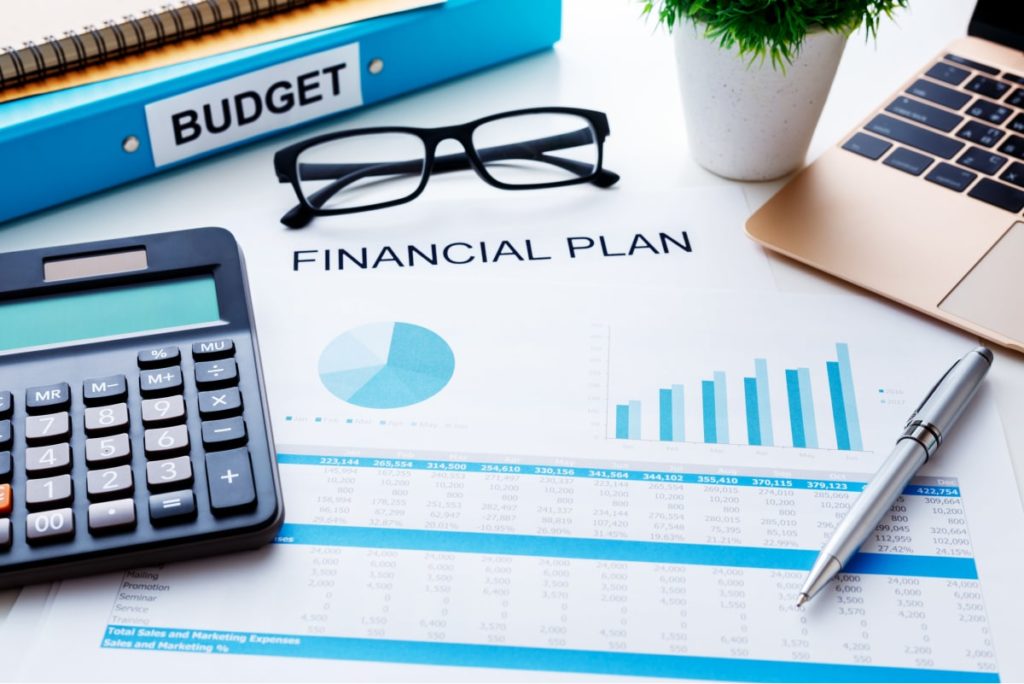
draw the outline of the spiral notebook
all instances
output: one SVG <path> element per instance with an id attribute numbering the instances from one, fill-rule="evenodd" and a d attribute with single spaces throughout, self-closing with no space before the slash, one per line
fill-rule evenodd
<path id="1" fill-rule="evenodd" d="M 171 4 L 147 0 L 36 0 L 6 8 L 0 21 L 0 102 L 103 80 L 235 50 L 374 17 L 436 4 L 444 0 L 183 0 Z"/>

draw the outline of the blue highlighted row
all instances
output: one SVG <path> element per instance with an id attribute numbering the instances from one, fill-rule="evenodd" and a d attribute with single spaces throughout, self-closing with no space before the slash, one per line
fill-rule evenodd
<path id="1" fill-rule="evenodd" d="M 826 491 L 843 491 L 855 493 L 862 491 L 865 483 L 844 481 L 775 477 L 749 476 L 596 468 L 454 461 L 439 461 L 416 459 L 343 456 L 324 456 L 278 453 L 278 463 L 285 465 L 317 465 L 327 467 L 343 467 L 485 473 L 622 480 L 629 481 L 729 486 Z M 940 486 L 908 485 L 903 494 L 937 497 L 961 497 L 959 486 Z"/>
<path id="2" fill-rule="evenodd" d="M 161 628 L 140 628 L 109 625 L 101 646 L 113 649 L 208 653 L 358 661 L 575 673 L 581 674 L 713 680 L 718 681 L 860 682 L 999 682 L 999 676 L 995 673 L 820 663 L 721 658 L 683 655 L 667 655 L 398 640 Z"/>
<path id="3" fill-rule="evenodd" d="M 803 571 L 809 570 L 817 554 L 816 550 L 617 540 L 550 536 L 504 534 L 298 524 L 285 523 L 274 543 L 325 546 L 341 546 L 441 552 L 454 552 L 613 561 L 621 561 Z M 847 567 L 849 573 L 977 580 L 976 564 L 972 558 L 859 553 Z"/>

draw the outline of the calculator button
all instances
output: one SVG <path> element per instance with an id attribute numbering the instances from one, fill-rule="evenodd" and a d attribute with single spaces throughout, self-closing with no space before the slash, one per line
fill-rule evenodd
<path id="1" fill-rule="evenodd" d="M 12 525 L 9 519 L 3 518 L 5 519 L 0 519 L 0 551 L 4 551 L 9 550 L 12 544 Z"/>
<path id="2" fill-rule="evenodd" d="M 155 399 L 147 399 L 142 401 L 142 416 L 143 424 L 147 427 L 172 424 L 183 421 L 185 414 L 185 404 L 182 396 L 174 395 Z"/>
<path id="3" fill-rule="evenodd" d="M 222 360 L 196 363 L 195 368 L 196 385 L 201 389 L 211 389 L 236 385 L 238 381 L 237 365 L 233 359 L 226 359 Z"/>
<path id="4" fill-rule="evenodd" d="M 66 409 L 70 404 L 70 389 L 68 383 L 59 383 L 51 385 L 26 389 L 26 410 L 30 413 L 46 413 Z"/>
<path id="5" fill-rule="evenodd" d="M 12 497 L 12 489 L 10 484 L 0 485 L 0 516 L 5 516 L 10 514 L 13 508 Z"/>
<path id="6" fill-rule="evenodd" d="M 88 524 L 90 532 L 97 533 L 105 533 L 133 529 L 136 524 L 135 504 L 131 498 L 91 504 L 88 509 Z"/>
<path id="7" fill-rule="evenodd" d="M 246 427 L 242 417 L 234 417 L 226 419 L 202 422 L 202 438 L 204 446 L 210 449 L 224 449 L 243 445 L 247 440 Z"/>
<path id="8" fill-rule="evenodd" d="M 83 384 L 83 398 L 86 405 L 91 406 L 114 403 L 124 401 L 127 397 L 127 378 L 123 375 L 115 375 L 102 378 L 86 380 Z"/>
<path id="9" fill-rule="evenodd" d="M 70 435 L 70 421 L 67 411 L 45 415 L 27 416 L 25 426 L 25 438 L 31 444 L 45 443 L 66 440 Z"/>
<path id="10" fill-rule="evenodd" d="M 184 521 L 194 518 L 196 513 L 196 506 L 194 494 L 190 489 L 166 493 L 151 495 L 149 501 L 150 518 L 154 525 L 167 524 Z"/>
<path id="11" fill-rule="evenodd" d="M 197 342 L 192 345 L 192 353 L 194 360 L 200 361 L 230 357 L 234 355 L 235 351 L 233 340 L 228 339 L 222 339 L 213 341 Z"/>
<path id="12" fill-rule="evenodd" d="M 12 457 L 10 451 L 0 451 L 0 483 L 5 482 L 9 482 L 12 476 L 13 468 Z"/>
<path id="13" fill-rule="evenodd" d="M 173 456 L 189 450 L 189 440 L 186 425 L 173 426 L 175 427 L 149 429 L 145 431 L 144 436 L 145 449 L 148 457 L 156 459 Z"/>
<path id="14" fill-rule="evenodd" d="M 30 477 L 55 474 L 69 471 L 71 467 L 71 451 L 68 443 L 60 443 L 44 446 L 26 448 L 25 453 L 25 470 Z"/>
<path id="15" fill-rule="evenodd" d="M 148 397 L 162 396 L 181 392 L 183 384 L 182 376 L 180 368 L 176 366 L 157 370 L 147 371 L 140 374 L 140 389 L 143 396 Z"/>
<path id="16" fill-rule="evenodd" d="M 147 462 L 147 482 L 151 490 L 157 491 L 164 489 L 186 486 L 192 482 L 193 473 L 189 456 L 184 456 L 176 458 Z"/>
<path id="17" fill-rule="evenodd" d="M 229 416 L 241 412 L 242 406 L 241 394 L 237 388 L 226 388 L 226 389 L 202 392 L 198 393 L 198 401 L 200 416 L 205 419 Z"/>
<path id="18" fill-rule="evenodd" d="M 0 448 L 6 448 L 10 446 L 13 440 L 12 429 L 12 425 L 10 420 L 0 420 Z"/>
<path id="19" fill-rule="evenodd" d="M 145 369 L 162 367 L 179 364 L 181 358 L 179 349 L 175 346 L 165 346 L 156 348 L 144 350 L 138 353 L 138 363 L 139 367 Z"/>
<path id="20" fill-rule="evenodd" d="M 100 470 L 95 470 L 87 472 L 87 495 L 92 502 L 120 496 L 130 496 L 134 490 L 134 485 L 131 467 L 126 465 Z"/>
<path id="21" fill-rule="evenodd" d="M 86 440 L 86 462 L 89 467 L 102 467 L 111 466 L 129 460 L 131 456 L 130 443 L 127 433 L 109 436 L 94 438 Z"/>
<path id="22" fill-rule="evenodd" d="M 92 436 L 104 433 L 118 432 L 126 428 L 129 422 L 128 409 L 127 404 L 121 403 L 108 406 L 86 407 L 84 420 L 86 434 Z"/>
<path id="23" fill-rule="evenodd" d="M 29 514 L 26 519 L 26 537 L 29 543 L 43 543 L 65 539 L 74 535 L 74 517 L 72 509 L 68 508 L 60 509 Z"/>
<path id="24" fill-rule="evenodd" d="M 206 468 L 212 512 L 224 514 L 250 508 L 256 504 L 256 497 L 248 449 L 243 448 L 228 451 L 207 453 L 206 458 Z"/>
<path id="25" fill-rule="evenodd" d="M 12 415 L 13 409 L 13 394 L 9 391 L 0 391 L 0 419 L 8 418 Z"/>
<path id="26" fill-rule="evenodd" d="M 72 500 L 72 481 L 70 475 L 66 474 L 42 479 L 32 479 L 27 481 L 26 486 L 25 503 L 29 510 L 37 510 L 66 505 Z"/>

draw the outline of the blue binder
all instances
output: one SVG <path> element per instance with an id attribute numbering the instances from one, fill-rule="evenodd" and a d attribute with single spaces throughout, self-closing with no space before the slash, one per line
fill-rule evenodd
<path id="1" fill-rule="evenodd" d="M 195 61 L 0 105 L 0 222 L 194 161 L 338 112 L 377 102 L 549 47 L 560 38 L 561 0 L 448 0 L 444 4 L 370 20 Z"/>

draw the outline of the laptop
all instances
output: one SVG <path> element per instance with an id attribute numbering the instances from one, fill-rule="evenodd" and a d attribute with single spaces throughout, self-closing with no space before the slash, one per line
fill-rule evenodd
<path id="1" fill-rule="evenodd" d="M 1018 3 L 979 0 L 969 25 L 968 36 L 953 42 L 917 72 L 823 156 L 801 172 L 746 222 L 748 236 L 769 248 L 1009 348 L 1024 352 L 1024 51 L 1024 23 Z"/>

